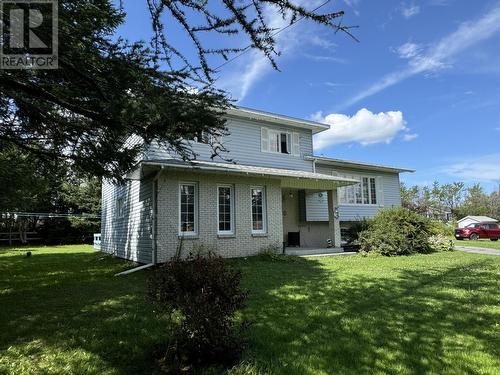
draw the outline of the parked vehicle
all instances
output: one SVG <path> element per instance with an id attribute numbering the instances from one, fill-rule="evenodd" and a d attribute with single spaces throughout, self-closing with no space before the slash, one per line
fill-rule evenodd
<path id="1" fill-rule="evenodd" d="M 487 222 L 481 222 L 479 223 L 474 223 L 470 224 L 464 228 L 455 229 L 455 235 L 456 239 L 461 240 L 467 238 L 471 240 L 488 239 L 492 241 L 497 241 L 500 237 L 500 228 L 497 223 Z"/>

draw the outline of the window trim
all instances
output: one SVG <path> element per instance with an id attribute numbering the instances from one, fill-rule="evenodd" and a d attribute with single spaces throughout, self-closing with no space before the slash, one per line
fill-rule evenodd
<path id="1" fill-rule="evenodd" d="M 179 181 L 177 190 L 178 200 L 178 235 L 181 237 L 191 237 L 199 235 L 198 234 L 198 184 L 199 183 L 195 182 Z M 194 227 L 194 231 L 187 232 L 183 232 L 181 229 L 182 225 L 181 220 L 181 186 L 194 186 Z"/>
<path id="2" fill-rule="evenodd" d="M 217 187 L 216 201 L 217 209 L 217 218 L 216 222 L 217 226 L 217 234 L 222 236 L 229 235 L 235 235 L 235 203 L 234 199 L 235 195 L 234 190 L 234 185 L 230 184 L 218 184 Z M 219 208 L 220 204 L 219 199 L 219 188 L 230 188 L 230 226 L 232 228 L 228 231 L 221 231 L 219 225 L 220 225 Z"/>
<path id="3" fill-rule="evenodd" d="M 257 186 L 251 186 L 250 189 L 250 206 L 251 228 L 251 233 L 253 234 L 260 235 L 267 234 L 267 202 L 266 198 L 267 196 L 265 186 L 255 185 Z M 252 194 L 254 189 L 260 189 L 262 192 L 262 229 L 260 230 L 254 230 L 253 227 L 253 213 Z"/>
<path id="4" fill-rule="evenodd" d="M 120 219 L 124 218 L 125 214 L 125 199 L 124 195 L 121 195 L 116 198 L 116 216 L 119 220 Z"/>
<path id="5" fill-rule="evenodd" d="M 342 202 L 340 199 L 341 195 L 339 190 L 343 188 L 348 188 L 355 185 L 351 185 L 338 188 L 339 205 L 347 206 L 370 207 L 376 207 L 381 206 L 380 202 L 379 191 L 379 184 L 378 177 L 380 176 L 375 176 L 363 174 L 346 174 L 341 176 L 355 179 L 359 179 L 361 186 L 361 201 L 364 202 L 364 187 L 363 178 L 367 178 L 368 182 L 368 195 L 369 203 L 358 203 Z M 371 179 L 375 180 L 374 181 L 375 188 L 375 192 L 376 203 L 372 203 L 372 194 Z M 356 200 L 356 190 L 354 190 L 354 200 Z M 339 176 L 338 172 L 333 171 L 332 176 L 334 172 L 338 176 Z M 347 190 L 345 196 L 347 199 Z"/>
<path id="6" fill-rule="evenodd" d="M 265 127 L 261 127 L 260 144 L 261 142 L 261 152 L 276 154 L 286 155 L 294 157 L 300 157 L 300 133 L 292 131 Z M 276 135 L 280 137 L 277 146 L 277 151 L 272 151 L 271 148 L 271 138 Z M 281 141 L 281 137 L 282 133 L 286 135 L 287 150 L 288 152 L 284 153 L 282 152 Z M 295 136 L 297 140 L 296 151 L 294 154 Z M 264 133 L 267 134 L 267 139 L 263 140 Z M 262 147 L 265 143 L 266 147 Z"/>

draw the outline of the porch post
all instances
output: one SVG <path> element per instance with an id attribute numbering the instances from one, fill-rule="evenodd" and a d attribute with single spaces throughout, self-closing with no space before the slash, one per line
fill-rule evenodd
<path id="1" fill-rule="evenodd" d="M 328 207 L 329 227 L 329 231 L 332 241 L 332 245 L 336 248 L 341 248 L 341 239 L 340 222 L 339 218 L 335 218 L 335 209 L 338 208 L 338 200 L 337 189 L 333 190 L 328 190 Z"/>

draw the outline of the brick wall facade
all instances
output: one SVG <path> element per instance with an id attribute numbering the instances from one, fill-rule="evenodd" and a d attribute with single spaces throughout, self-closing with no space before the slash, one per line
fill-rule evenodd
<path id="1" fill-rule="evenodd" d="M 194 237 L 185 237 L 182 242 L 183 254 L 188 253 L 193 247 L 204 246 L 215 251 L 223 257 L 240 257 L 258 254 L 261 249 L 275 245 L 282 246 L 283 239 L 282 212 L 282 194 L 279 180 L 275 179 L 263 178 L 239 177 L 204 173 L 165 171 L 160 175 L 158 182 L 157 203 L 157 262 L 163 262 L 171 258 L 175 253 L 180 241 L 179 234 L 179 182 L 196 182 L 198 193 L 198 234 Z M 217 215 L 217 203 L 218 192 L 216 187 L 220 184 L 233 184 L 235 205 L 234 216 L 235 229 L 233 236 L 218 236 L 217 231 L 218 220 Z M 264 186 L 266 191 L 267 217 L 267 233 L 263 235 L 252 235 L 251 206 L 251 186 Z"/>

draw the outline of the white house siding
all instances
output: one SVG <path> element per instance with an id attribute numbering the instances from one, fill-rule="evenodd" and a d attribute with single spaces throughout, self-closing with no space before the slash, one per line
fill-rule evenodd
<path id="1" fill-rule="evenodd" d="M 331 175 L 335 172 L 339 175 L 359 175 L 371 177 L 379 177 L 377 181 L 378 187 L 377 195 L 378 205 L 344 204 L 339 204 L 340 221 L 356 221 L 365 218 L 373 218 L 381 208 L 388 207 L 397 207 L 401 205 L 399 173 L 391 173 L 374 171 L 351 169 L 328 166 L 326 165 L 316 164 L 316 172 Z M 324 214 L 325 208 L 315 208 L 321 210 Z M 315 215 L 320 215 L 320 213 L 315 213 Z"/>
<path id="2" fill-rule="evenodd" d="M 152 200 L 152 180 L 128 180 L 122 185 L 117 185 L 105 180 L 102 185 L 102 211 L 101 234 L 101 251 L 115 255 L 119 257 L 143 263 L 150 263 L 152 260 L 152 240 L 151 236 Z M 123 217 L 118 217 L 117 208 L 117 199 L 123 197 L 124 206 Z"/>
<path id="3" fill-rule="evenodd" d="M 183 254 L 186 254 L 194 248 L 201 246 L 214 250 L 223 257 L 239 257 L 257 254 L 262 249 L 273 245 L 282 246 L 282 205 L 281 190 L 279 180 L 273 179 L 241 177 L 222 175 L 170 171 L 162 173 L 158 181 L 157 203 L 158 207 L 157 220 L 157 256 L 159 262 L 164 262 L 174 256 L 179 245 L 180 240 L 178 235 L 179 221 L 179 182 L 196 182 L 198 190 L 198 235 L 193 238 L 185 237 L 182 242 Z M 234 188 L 235 210 L 235 231 L 234 236 L 220 238 L 217 234 L 217 184 L 232 184 Z M 251 232 L 251 186 L 265 186 L 267 209 L 267 234 L 255 236 Z"/>
<path id="4" fill-rule="evenodd" d="M 281 127 L 263 122 L 259 123 L 252 122 L 239 119 L 228 119 L 226 125 L 230 134 L 222 138 L 222 142 L 229 151 L 222 156 L 240 164 L 297 170 L 312 171 L 312 162 L 304 159 L 305 155 L 312 155 L 313 151 L 312 136 L 312 130 L 290 127 Z M 265 152 L 261 152 L 261 127 L 299 133 L 300 137 L 300 156 Z M 193 143 L 192 148 L 198 155 L 197 159 L 218 162 L 225 161 L 219 158 L 210 159 L 211 153 L 211 148 L 205 144 L 197 143 Z M 166 159 L 172 157 L 164 149 L 154 144 L 153 143 L 145 153 L 145 160 Z"/>

